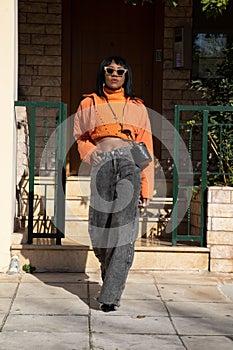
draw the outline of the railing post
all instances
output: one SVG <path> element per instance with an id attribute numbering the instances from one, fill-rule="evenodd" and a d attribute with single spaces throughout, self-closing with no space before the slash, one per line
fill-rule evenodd
<path id="1" fill-rule="evenodd" d="M 178 209 L 178 182 L 179 156 L 179 124 L 180 114 L 179 106 L 175 106 L 174 127 L 175 127 L 174 132 L 174 160 L 173 181 L 173 200 L 172 221 L 172 245 L 176 247 L 177 241 L 177 237 Z"/>
<path id="2" fill-rule="evenodd" d="M 29 136 L 29 187 L 29 198 L 28 203 L 29 201 L 28 218 L 28 244 L 32 244 L 33 242 L 33 229 L 34 207 L 34 176 L 35 154 L 35 117 L 36 115 L 35 106 L 30 106 L 30 115 Z"/>
<path id="3" fill-rule="evenodd" d="M 57 150 L 56 173 L 56 187 L 55 210 L 55 223 L 57 235 L 56 242 L 57 246 L 61 244 L 61 240 L 64 236 L 65 228 L 65 187 L 66 175 L 65 171 L 66 167 L 66 137 L 65 139 L 66 131 L 66 105 L 60 103 L 59 115 L 58 119 L 57 132 L 56 137 L 58 141 L 57 144 L 58 145 Z"/>
<path id="4" fill-rule="evenodd" d="M 201 233 L 200 231 L 201 237 L 201 245 L 203 246 L 205 245 L 206 225 L 206 217 L 207 195 L 207 166 L 208 158 L 207 160 L 208 154 L 208 117 L 209 111 L 205 109 L 203 113 L 203 117 L 202 138 L 202 163 L 201 180 L 202 178 L 201 185 Z"/>

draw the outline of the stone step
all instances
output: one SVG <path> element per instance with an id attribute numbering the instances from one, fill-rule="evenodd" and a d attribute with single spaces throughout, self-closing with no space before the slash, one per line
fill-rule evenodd
<path id="1" fill-rule="evenodd" d="M 26 244 L 12 244 L 11 253 L 19 256 L 20 264 L 21 268 L 25 263 L 35 267 L 37 272 L 86 272 L 99 269 L 99 264 L 90 245 L 79 244 L 66 238 L 62 241 L 62 245 L 58 246 L 44 243 L 44 241 L 37 240 L 37 244 L 30 245 Z M 167 245 L 162 245 L 161 242 L 148 242 L 148 240 L 137 240 L 135 250 L 135 256 L 132 269 L 138 270 L 142 269 L 159 270 L 202 271 L 208 271 L 209 257 L 209 249 L 189 246 L 179 246 L 173 247 L 167 243 Z"/>
<path id="2" fill-rule="evenodd" d="M 74 217 L 67 217 L 65 223 L 65 237 L 73 240 L 79 242 L 86 242 L 90 243 L 89 235 L 88 230 L 88 219 L 86 218 L 76 216 Z M 149 237 L 165 237 L 171 239 L 165 234 L 165 230 L 168 219 L 164 219 L 162 220 L 158 218 L 154 217 L 150 218 L 146 217 L 140 217 L 139 222 L 139 230 L 138 237 L 146 238 Z"/>
<path id="3" fill-rule="evenodd" d="M 87 216 L 88 212 L 90 193 L 90 177 L 69 177 L 66 186 L 66 215 L 71 216 L 69 215 Z M 54 192 L 54 178 L 44 177 L 46 178 L 35 178 L 34 195 L 34 215 L 43 215 L 45 209 L 48 216 L 54 216 L 54 209 L 55 205 L 54 200 L 55 193 Z M 171 212 L 172 206 L 172 197 L 159 197 L 155 190 L 155 195 L 147 211 L 149 216 L 156 216 L 160 215 L 165 216 Z M 28 215 L 28 182 L 26 182 L 24 189 L 21 193 L 21 215 Z"/>
<path id="4" fill-rule="evenodd" d="M 90 176 L 69 176 L 68 178 L 67 176 L 66 187 L 66 193 L 68 197 L 74 195 L 79 196 L 89 196 L 90 192 Z M 172 197 L 172 179 L 155 179 L 155 193 L 156 193 L 158 197 Z"/>

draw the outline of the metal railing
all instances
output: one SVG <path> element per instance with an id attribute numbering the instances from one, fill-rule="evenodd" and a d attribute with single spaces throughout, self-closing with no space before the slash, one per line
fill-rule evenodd
<path id="1" fill-rule="evenodd" d="M 62 103 L 46 102 L 16 101 L 14 106 L 26 106 L 29 125 L 29 178 L 28 201 L 28 244 L 33 243 L 33 238 L 52 238 L 56 239 L 56 244 L 61 244 L 61 240 L 64 236 L 65 226 L 65 170 L 66 148 L 66 117 L 67 115 L 66 104 Z"/>
<path id="2" fill-rule="evenodd" d="M 175 109 L 174 157 L 173 190 L 172 233 L 172 244 L 176 246 L 178 242 L 195 242 L 201 246 L 206 246 L 206 219 L 207 197 L 207 186 L 212 183 L 217 184 L 219 183 L 224 185 L 228 180 L 233 186 L 233 146 L 233 127 L 232 118 L 233 106 L 195 106 L 177 105 Z M 183 171 L 182 166 L 183 159 L 180 150 L 180 137 L 184 140 L 189 154 L 191 166 Z M 196 207 L 195 217 L 197 221 L 194 228 L 193 221 L 192 204 L 196 196 L 199 198 Z M 231 116 L 227 122 L 218 122 L 212 116 L 217 114 L 222 116 L 220 120 L 224 120 L 224 112 Z"/>

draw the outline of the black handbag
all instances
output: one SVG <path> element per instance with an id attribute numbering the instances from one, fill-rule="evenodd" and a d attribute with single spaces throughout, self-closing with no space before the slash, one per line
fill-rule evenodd
<path id="1" fill-rule="evenodd" d="M 137 166 L 141 168 L 141 170 L 142 170 L 147 167 L 152 160 L 152 158 L 149 152 L 145 143 L 143 142 L 141 142 L 137 143 L 133 138 L 130 130 L 128 129 L 124 129 L 122 125 L 122 132 L 126 134 L 129 137 L 132 144 L 132 148 L 130 150 L 134 161 Z"/>
<path id="2" fill-rule="evenodd" d="M 133 145 L 130 151 L 131 151 L 132 156 L 136 165 L 142 169 L 142 170 L 147 167 L 152 160 L 151 156 L 144 142 L 142 142 L 138 143 L 133 140 L 132 141 Z"/>

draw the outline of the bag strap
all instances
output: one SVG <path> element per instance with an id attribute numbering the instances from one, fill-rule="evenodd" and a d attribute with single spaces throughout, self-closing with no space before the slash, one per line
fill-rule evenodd
<path id="1" fill-rule="evenodd" d="M 123 129 L 122 132 L 126 134 L 130 139 L 130 140 L 134 146 L 135 145 L 137 144 L 135 140 L 133 139 L 132 135 L 131 130 L 127 129 Z"/>

